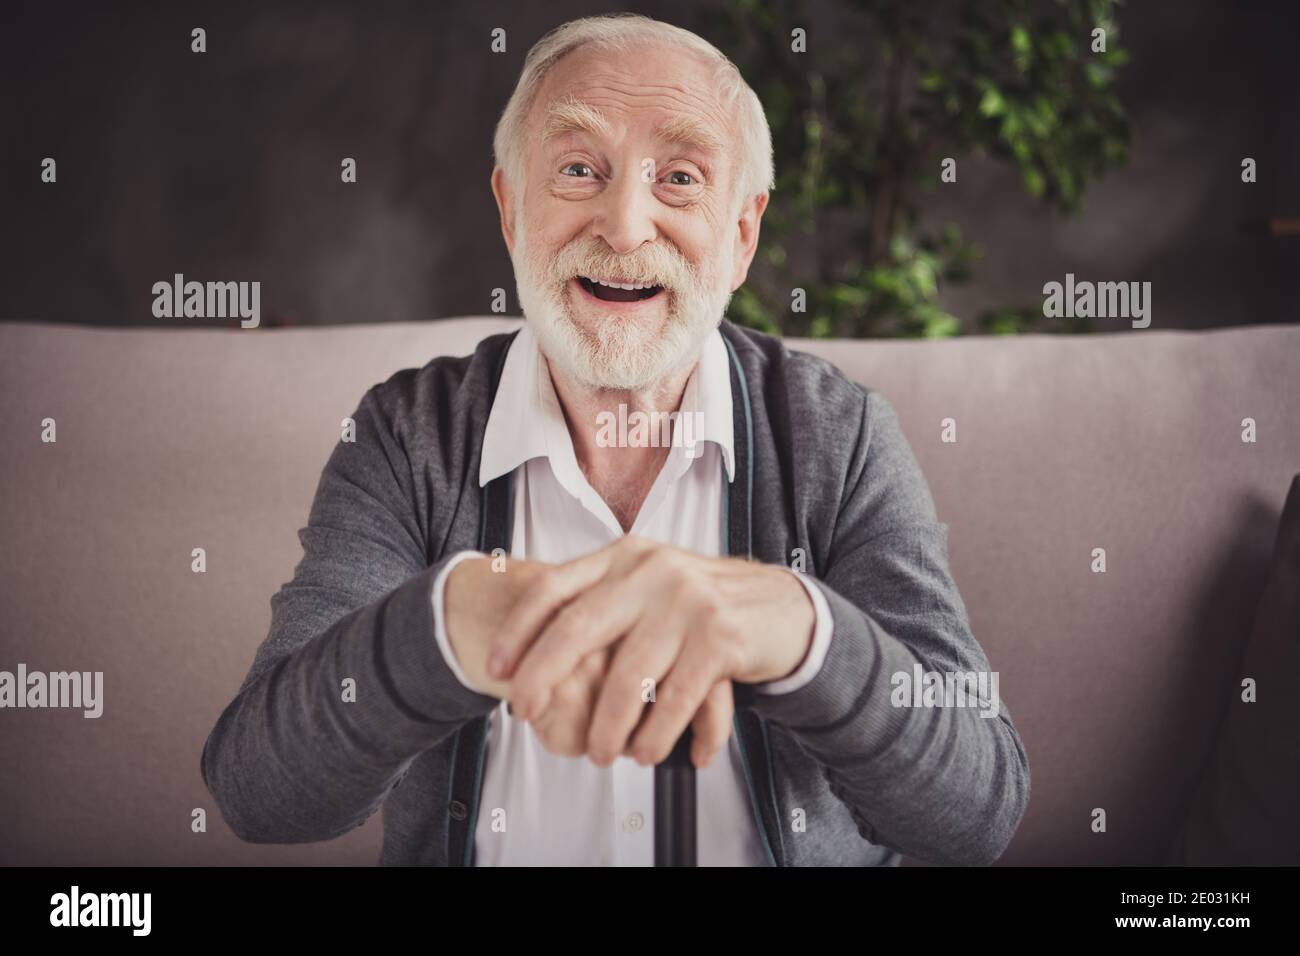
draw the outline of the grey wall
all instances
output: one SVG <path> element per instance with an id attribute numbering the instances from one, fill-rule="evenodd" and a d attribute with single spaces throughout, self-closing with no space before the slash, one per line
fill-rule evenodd
<path id="1" fill-rule="evenodd" d="M 5 289 L 0 319 L 153 325 L 151 285 L 178 272 L 199 280 L 262 280 L 263 324 L 320 324 L 424 319 L 488 311 L 493 287 L 515 290 L 489 187 L 491 134 L 529 45 L 550 27 L 580 14 L 632 8 L 689 27 L 696 24 L 690 3 L 325 3 L 95 4 L 7 4 L 0 36 L 0 251 Z M 1043 283 L 1073 270 L 1080 278 L 1151 280 L 1156 325 L 1191 327 L 1300 320 L 1293 274 L 1300 263 L 1300 241 L 1248 235 L 1239 223 L 1274 215 L 1300 218 L 1300 105 L 1295 4 L 1147 1 L 1122 11 L 1123 41 L 1133 54 L 1123 88 L 1137 130 L 1131 166 L 1094 188 L 1082 218 L 1062 222 L 1033 204 L 1010 171 L 963 156 L 958 184 L 935 193 L 926 215 L 959 222 L 987 251 L 974 283 L 945 291 L 945 304 L 964 319 L 991 305 L 1037 301 Z M 1245 154 L 1258 158 L 1261 182 L 1241 185 L 1238 164 Z M 198 25 L 209 31 L 206 55 L 189 53 L 189 30 Z M 58 184 L 39 183 L 39 163 L 47 155 L 58 159 Z M 346 155 L 358 160 L 359 183 L 339 182 L 339 161 Z M 508 53 L 489 52 L 489 31 L 498 25 L 508 30 Z"/>
<path id="2" fill-rule="evenodd" d="M 959 188 L 940 188 L 926 210 L 930 219 L 960 222 L 966 235 L 979 240 L 985 251 L 975 283 L 950 290 L 944 305 L 963 318 L 1000 304 L 1041 301 L 1043 283 L 1073 272 L 1079 279 L 1152 281 L 1153 326 L 1193 327 L 1300 321 L 1300 235 L 1275 239 L 1246 227 L 1276 216 L 1300 220 L 1300 54 L 1297 50 L 1300 5 L 1218 0 L 1144 0 L 1120 11 L 1121 41 L 1132 53 L 1120 87 L 1133 129 L 1130 163 L 1092 187 L 1080 217 L 1063 220 L 1029 198 L 1011 169 L 973 157 L 959 164 Z M 1240 182 L 1243 156 L 1258 160 L 1258 182 Z M 1095 330 L 1121 329 L 1127 323 L 1096 319 Z"/>

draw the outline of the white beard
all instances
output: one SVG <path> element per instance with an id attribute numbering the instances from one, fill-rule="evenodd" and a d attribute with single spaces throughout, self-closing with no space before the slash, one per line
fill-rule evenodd
<path id="1" fill-rule="evenodd" d="M 527 230 L 521 228 L 512 259 L 521 308 L 534 331 L 543 354 L 581 384 L 597 389 L 646 391 L 676 369 L 694 361 L 707 335 L 718 326 L 732 297 L 724 282 L 730 278 L 734 256 L 729 248 L 711 274 L 691 274 L 676 252 L 663 251 L 659 257 L 674 275 L 668 288 L 658 294 L 671 296 L 668 318 L 662 330 L 650 330 L 613 312 L 592 332 L 580 327 L 571 315 L 567 289 L 574 272 L 564 275 L 530 259 L 524 238 Z M 562 249 L 551 261 L 564 258 Z"/>

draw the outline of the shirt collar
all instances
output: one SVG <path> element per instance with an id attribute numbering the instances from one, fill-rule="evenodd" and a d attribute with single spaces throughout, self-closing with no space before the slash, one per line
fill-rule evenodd
<path id="1" fill-rule="evenodd" d="M 529 323 L 525 322 L 509 349 L 484 433 L 479 474 L 480 487 L 533 458 L 547 457 L 558 474 L 578 471 L 572 441 L 544 358 Z M 687 382 L 679 411 L 696 414 L 696 441 L 711 441 L 719 446 L 729 479 L 734 481 L 733 412 L 729 363 L 721 332 L 716 328 L 705 338 L 698 363 Z M 679 445 L 670 450 L 670 459 L 679 461 L 679 472 L 684 472 L 693 459 Z"/>

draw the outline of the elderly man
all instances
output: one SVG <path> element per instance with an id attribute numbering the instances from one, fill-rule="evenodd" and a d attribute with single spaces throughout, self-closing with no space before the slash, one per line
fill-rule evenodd
<path id="1" fill-rule="evenodd" d="M 579 19 L 552 31 L 532 49 L 497 130 L 492 184 L 527 323 L 516 333 L 488 338 L 466 359 L 439 358 L 371 388 L 355 412 L 356 440 L 335 447 L 316 492 L 295 577 L 272 598 L 273 624 L 244 684 L 211 733 L 201 761 L 205 779 L 232 829 L 250 842 L 329 840 L 358 826 L 383 806 L 385 864 L 649 864 L 653 858 L 652 771 L 689 727 L 698 779 L 698 854 L 703 865 L 895 865 L 903 854 L 934 862 L 989 864 L 1003 852 L 1025 810 L 1030 782 L 1024 751 L 1006 708 L 892 694 L 896 674 L 985 675 L 989 668 L 948 570 L 946 530 L 889 403 L 822 362 L 722 320 L 731 295 L 746 279 L 772 182 L 771 138 L 759 101 L 724 55 L 693 34 L 640 16 Z"/>

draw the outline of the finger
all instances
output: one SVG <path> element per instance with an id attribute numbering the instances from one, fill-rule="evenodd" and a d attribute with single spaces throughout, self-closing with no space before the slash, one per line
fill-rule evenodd
<path id="1" fill-rule="evenodd" d="M 582 738 L 585 749 L 587 729 L 608 664 L 608 650 L 602 649 L 586 656 L 578 662 L 576 668 L 558 682 L 544 707 L 539 708 L 529 717 L 524 716 L 522 706 L 512 697 L 507 698 L 519 719 L 536 726 L 553 721 L 554 715 L 558 713 L 568 722 L 573 723 L 580 716 L 583 721 Z"/>
<path id="2" fill-rule="evenodd" d="M 617 755 L 627 753 L 629 739 L 636 731 L 647 710 L 647 690 L 657 697 L 658 686 L 680 653 L 685 633 L 684 623 L 667 616 L 644 615 L 614 650 L 592 716 L 588 753 L 592 761 L 602 766 L 612 763 Z"/>
<path id="3" fill-rule="evenodd" d="M 709 765 L 718 752 L 726 745 L 731 736 L 734 711 L 733 686 L 729 678 L 717 682 L 709 692 L 703 704 L 691 722 L 693 737 L 691 748 L 692 762 L 697 769 L 702 769 Z"/>
<path id="4" fill-rule="evenodd" d="M 489 646 L 488 674 L 498 680 L 508 680 L 518 659 L 531 640 L 558 609 L 603 576 L 612 558 L 609 548 L 604 548 L 575 560 L 547 568 L 539 572 L 510 611 Z"/>
<path id="5" fill-rule="evenodd" d="M 647 603 L 652 603 L 657 592 L 652 579 L 634 568 L 628 575 L 615 579 L 608 576 L 590 587 L 560 609 L 542 628 L 540 633 L 524 650 L 515 667 L 512 684 L 516 706 L 526 715 L 543 708 L 557 683 L 573 672 L 580 660 L 587 655 L 611 645 L 634 629 L 638 621 L 646 617 Z"/>
<path id="6" fill-rule="evenodd" d="M 725 676 L 720 661 L 716 659 L 709 642 L 686 640 L 680 655 L 661 684 L 656 702 L 649 709 L 648 716 L 633 738 L 632 749 L 635 757 L 642 765 L 652 765 L 663 761 L 701 706 L 714 685 Z"/>
<path id="7" fill-rule="evenodd" d="M 560 755 L 565 755 L 561 731 L 564 723 L 560 707 L 553 706 L 528 724 L 537 739 L 548 752 Z"/>
<path id="8" fill-rule="evenodd" d="M 536 735 L 548 751 L 562 756 L 581 757 L 586 753 L 588 731 L 597 688 L 605 666 L 602 654 L 589 656 L 581 662 L 578 670 L 557 687 L 551 703 L 530 725 Z"/>

